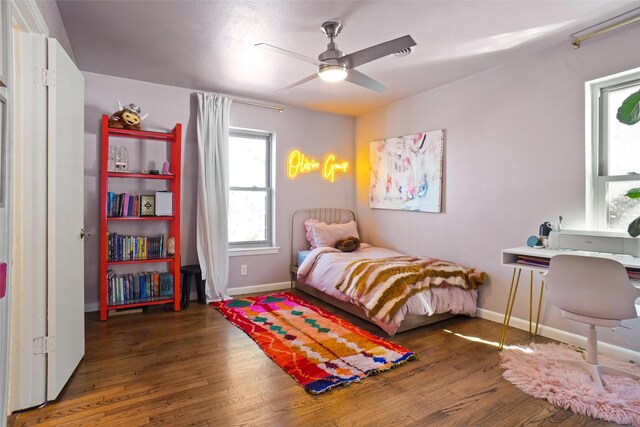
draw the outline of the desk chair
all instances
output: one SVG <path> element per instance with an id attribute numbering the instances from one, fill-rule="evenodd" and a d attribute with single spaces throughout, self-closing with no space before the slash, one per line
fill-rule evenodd
<path id="1" fill-rule="evenodd" d="M 566 318 L 589 325 L 587 352 L 586 360 L 554 359 L 559 362 L 580 367 L 586 370 L 598 387 L 602 388 L 601 374 L 626 376 L 640 381 L 640 376 L 598 363 L 596 326 L 611 328 L 619 326 L 622 320 L 636 318 L 635 300 L 640 296 L 640 291 L 631 284 L 624 266 L 619 262 L 610 259 L 561 254 L 551 258 L 549 270 L 545 275 L 545 283 L 550 301 L 561 309 L 561 314 Z"/>

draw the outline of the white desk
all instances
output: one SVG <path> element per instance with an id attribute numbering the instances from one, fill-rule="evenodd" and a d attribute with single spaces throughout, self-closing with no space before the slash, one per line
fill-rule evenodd
<path id="1" fill-rule="evenodd" d="M 538 249 L 527 247 L 513 248 L 502 250 L 502 265 L 513 267 L 513 272 L 509 294 L 498 348 L 502 349 L 506 337 L 514 303 L 517 292 L 522 270 L 526 270 L 530 271 L 529 292 L 529 331 L 531 335 L 537 335 L 539 323 L 540 311 L 544 287 L 544 280 L 541 280 L 540 287 L 538 305 L 535 324 L 535 329 L 533 329 L 533 296 L 534 272 L 542 273 L 547 271 L 549 267 L 517 263 L 518 256 L 530 256 L 538 258 L 549 259 L 556 255 L 563 254 L 567 254 L 591 257 L 599 257 L 617 260 L 629 269 L 640 269 L 640 258 L 637 258 L 625 255 L 583 251 L 550 249 Z M 640 281 L 632 280 L 633 285 L 640 288 Z"/>

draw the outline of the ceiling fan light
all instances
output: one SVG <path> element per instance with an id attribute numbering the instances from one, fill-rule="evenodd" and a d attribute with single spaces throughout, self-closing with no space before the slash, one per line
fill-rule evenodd
<path id="1" fill-rule="evenodd" d="M 323 80 L 329 82 L 336 82 L 344 80 L 347 77 L 348 73 L 346 66 L 341 64 L 334 65 L 322 65 L 317 75 Z"/>

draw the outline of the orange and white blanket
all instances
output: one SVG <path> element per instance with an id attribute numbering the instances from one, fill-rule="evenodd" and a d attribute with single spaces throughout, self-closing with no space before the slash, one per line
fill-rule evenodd
<path id="1" fill-rule="evenodd" d="M 363 304 L 348 296 L 336 288 L 345 278 L 346 272 L 351 264 L 357 261 L 405 256 L 403 254 L 384 248 L 376 247 L 363 243 L 359 249 L 353 252 L 344 253 L 334 248 L 323 247 L 312 250 L 298 269 L 297 279 L 318 290 L 339 300 L 360 306 Z M 386 322 L 376 318 L 370 319 L 390 335 L 394 334 L 407 315 L 429 316 L 442 313 L 463 314 L 469 316 L 474 316 L 476 312 L 477 292 L 474 288 L 466 290 L 460 287 L 442 285 L 444 286 L 431 286 L 427 289 L 413 294 L 407 299 L 405 304 Z"/>
<path id="2" fill-rule="evenodd" d="M 453 263 L 433 258 L 414 256 L 397 256 L 388 258 L 370 259 L 362 259 L 349 264 L 341 281 L 335 288 L 341 292 L 367 312 L 369 316 L 383 322 L 388 323 L 412 295 L 437 287 L 456 287 L 463 290 L 474 290 L 486 280 L 486 274 L 472 269 L 468 269 Z"/>

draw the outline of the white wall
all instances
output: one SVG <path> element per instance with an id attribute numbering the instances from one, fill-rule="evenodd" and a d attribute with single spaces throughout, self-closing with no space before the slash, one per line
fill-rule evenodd
<path id="1" fill-rule="evenodd" d="M 280 253 L 271 255 L 232 257 L 230 261 L 230 288 L 289 281 L 289 225 L 291 215 L 295 209 L 314 207 L 340 207 L 354 209 L 354 173 L 350 172 L 337 178 L 334 184 L 327 183 L 316 173 L 302 176 L 291 182 L 286 176 L 285 159 L 290 149 L 295 147 L 320 160 L 326 152 L 333 151 L 339 158 L 353 162 L 354 119 L 350 117 L 316 112 L 288 106 L 283 112 L 233 103 L 231 109 L 231 126 L 271 131 L 276 133 L 275 167 L 276 171 L 276 245 L 280 247 Z M 93 231 L 93 236 L 87 240 L 85 248 L 85 297 L 88 304 L 98 303 L 99 193 L 99 160 L 100 118 L 103 113 L 110 114 L 116 109 L 118 99 L 124 104 L 134 102 L 141 106 L 143 114 L 149 113 L 149 117 L 143 122 L 143 128 L 169 130 L 178 122 L 183 123 L 183 164 L 181 246 L 182 265 L 197 263 L 196 242 L 196 215 L 197 146 L 196 127 L 197 102 L 193 90 L 113 77 L 85 72 L 85 229 Z M 141 160 L 145 168 L 154 163 L 159 167 L 165 155 L 161 150 L 136 152 L 132 149 L 133 163 Z M 110 180 L 117 192 L 130 189 L 117 180 Z M 248 264 L 248 276 L 239 276 L 240 264 Z"/>
<path id="2" fill-rule="evenodd" d="M 358 118 L 356 122 L 356 207 L 365 241 L 406 252 L 451 260 L 487 271 L 491 280 L 480 289 L 479 307 L 496 312 L 504 313 L 512 270 L 501 266 L 501 249 L 526 245 L 526 237 L 537 234 L 540 223 L 563 215 L 565 228 L 580 228 L 585 222 L 585 81 L 640 66 L 639 25 L 585 43 L 576 51 L 567 43 L 525 60 L 512 63 L 412 97 Z M 369 160 L 369 141 L 431 130 L 445 128 L 444 208 L 441 214 L 376 210 L 368 208 Z M 640 352 L 640 319 L 625 322 L 632 330 L 619 328 L 614 332 L 604 331 L 601 335 L 604 341 Z M 545 305 L 541 320 L 546 325 L 583 334 L 584 328 L 563 319 L 556 308 Z M 513 316 L 528 318 L 528 287 L 521 286 Z"/>

